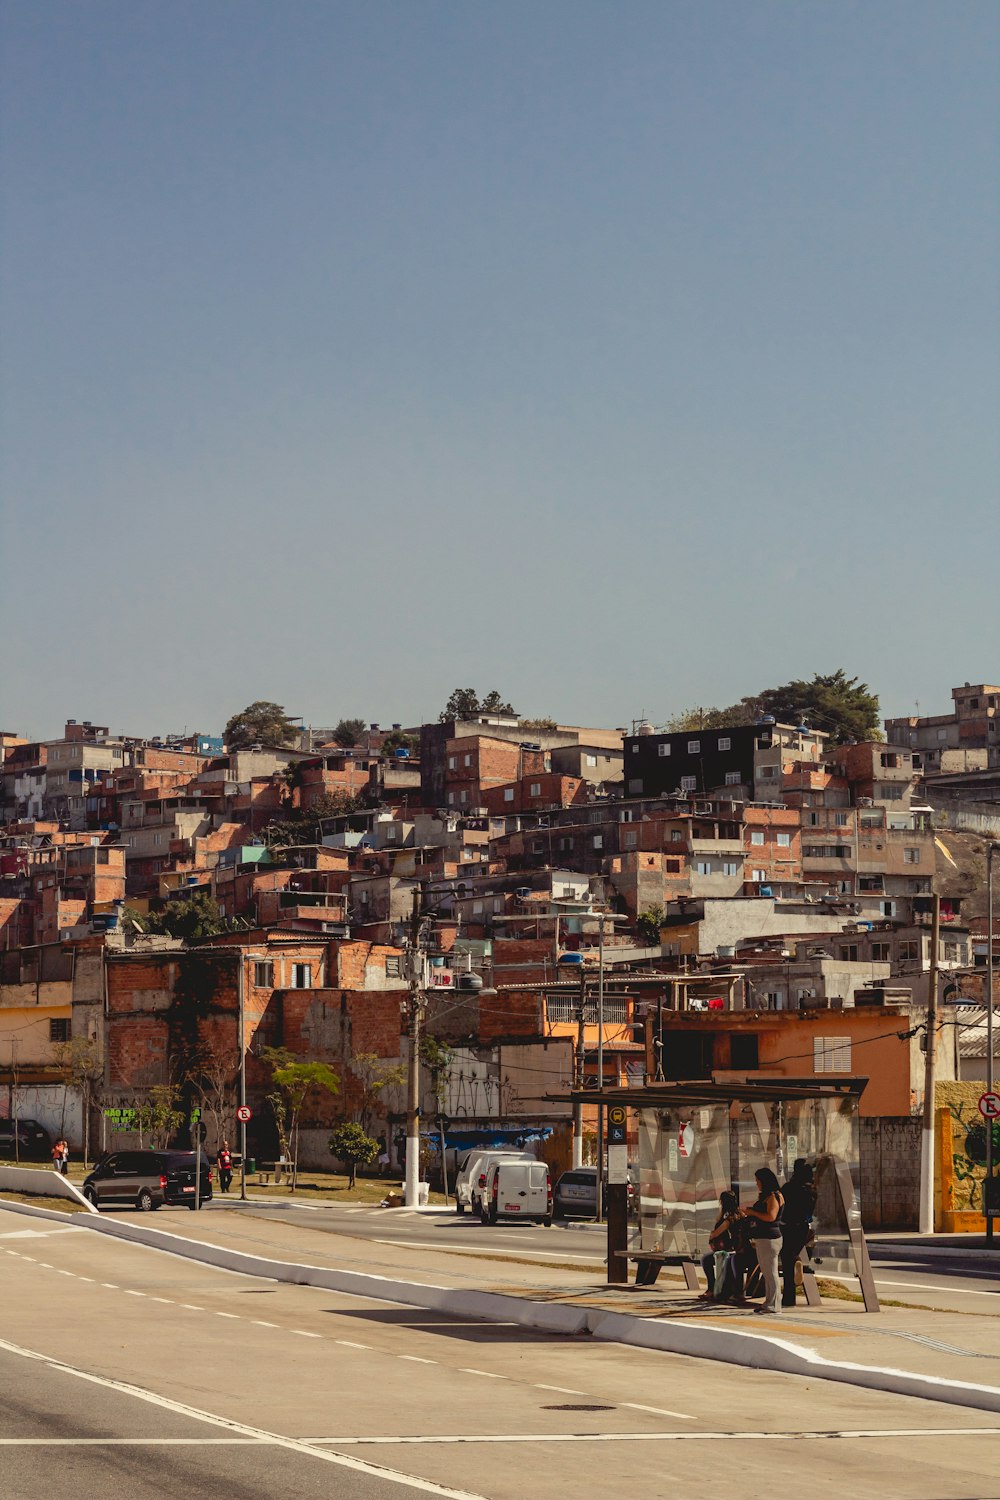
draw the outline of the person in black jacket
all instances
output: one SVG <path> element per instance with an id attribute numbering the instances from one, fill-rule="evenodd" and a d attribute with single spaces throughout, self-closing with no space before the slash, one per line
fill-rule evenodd
<path id="1" fill-rule="evenodd" d="M 781 1190 L 785 1201 L 783 1220 L 783 1237 L 780 1259 L 782 1278 L 782 1307 L 795 1306 L 796 1296 L 795 1271 L 798 1256 L 809 1240 L 817 1196 L 813 1181 L 814 1173 L 812 1166 L 803 1158 L 796 1158 L 792 1174 Z"/>

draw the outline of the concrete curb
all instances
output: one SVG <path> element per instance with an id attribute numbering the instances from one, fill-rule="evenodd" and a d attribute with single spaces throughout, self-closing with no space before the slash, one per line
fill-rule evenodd
<path id="1" fill-rule="evenodd" d="M 54 1169 L 25 1167 L 0 1164 L 0 1190 L 54 1197 L 62 1196 L 74 1200 L 92 1214 L 97 1214 L 98 1210 L 87 1200 L 75 1184 Z"/>
<path id="2" fill-rule="evenodd" d="M 599 1339 L 769 1371 L 837 1382 L 874 1390 L 1000 1413 L 1000 1388 L 953 1380 L 893 1368 L 827 1360 L 815 1351 L 771 1335 L 644 1318 L 557 1303 L 537 1302 L 511 1295 L 396 1280 L 369 1273 L 271 1260 L 142 1226 L 114 1222 L 100 1217 L 83 1221 L 78 1225 L 129 1243 L 180 1256 L 230 1272 L 296 1285 L 308 1285 L 369 1299 L 425 1308 L 488 1321 L 509 1323 L 566 1336 L 590 1335 Z M 7 1209 L 52 1221 L 65 1221 L 61 1213 L 14 1203 L 2 1203 Z"/>

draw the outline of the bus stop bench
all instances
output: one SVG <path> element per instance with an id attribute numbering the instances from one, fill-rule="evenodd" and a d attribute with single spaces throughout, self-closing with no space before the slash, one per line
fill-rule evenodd
<path id="1" fill-rule="evenodd" d="M 699 1291 L 699 1285 L 696 1272 L 696 1262 L 688 1256 L 658 1252 L 629 1252 L 628 1261 L 636 1263 L 637 1267 L 635 1282 L 636 1286 L 653 1286 L 656 1282 L 661 1268 L 666 1265 L 681 1266 L 687 1288 L 692 1291 Z"/>

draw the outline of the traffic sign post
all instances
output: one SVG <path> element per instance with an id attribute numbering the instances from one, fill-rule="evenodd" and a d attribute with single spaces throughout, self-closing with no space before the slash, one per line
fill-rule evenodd
<path id="1" fill-rule="evenodd" d="M 613 1104 L 607 1107 L 608 1178 L 606 1211 L 607 1229 L 607 1262 L 609 1283 L 616 1284 L 628 1283 L 627 1241 L 628 1225 L 627 1150 L 627 1114 L 625 1106 Z"/>
<path id="2" fill-rule="evenodd" d="M 979 1111 L 984 1118 L 988 1120 L 1000 1119 L 1000 1094 L 990 1091 L 982 1093 L 978 1101 Z"/>

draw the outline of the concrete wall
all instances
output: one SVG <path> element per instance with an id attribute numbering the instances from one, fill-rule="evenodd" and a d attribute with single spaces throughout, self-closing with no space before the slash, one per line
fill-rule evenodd
<path id="1" fill-rule="evenodd" d="M 74 1152 L 83 1148 L 82 1104 L 78 1091 L 59 1083 L 52 1084 L 22 1085 L 6 1091 L 0 1099 L 0 1114 L 3 1118 L 34 1119 L 48 1131 L 54 1140 L 64 1135 Z"/>
<path id="2" fill-rule="evenodd" d="M 920 1116 L 884 1116 L 860 1118 L 860 1155 L 862 1216 L 865 1229 L 869 1231 L 888 1229 L 916 1230 L 918 1222 L 921 1130 L 922 1121 Z"/>

